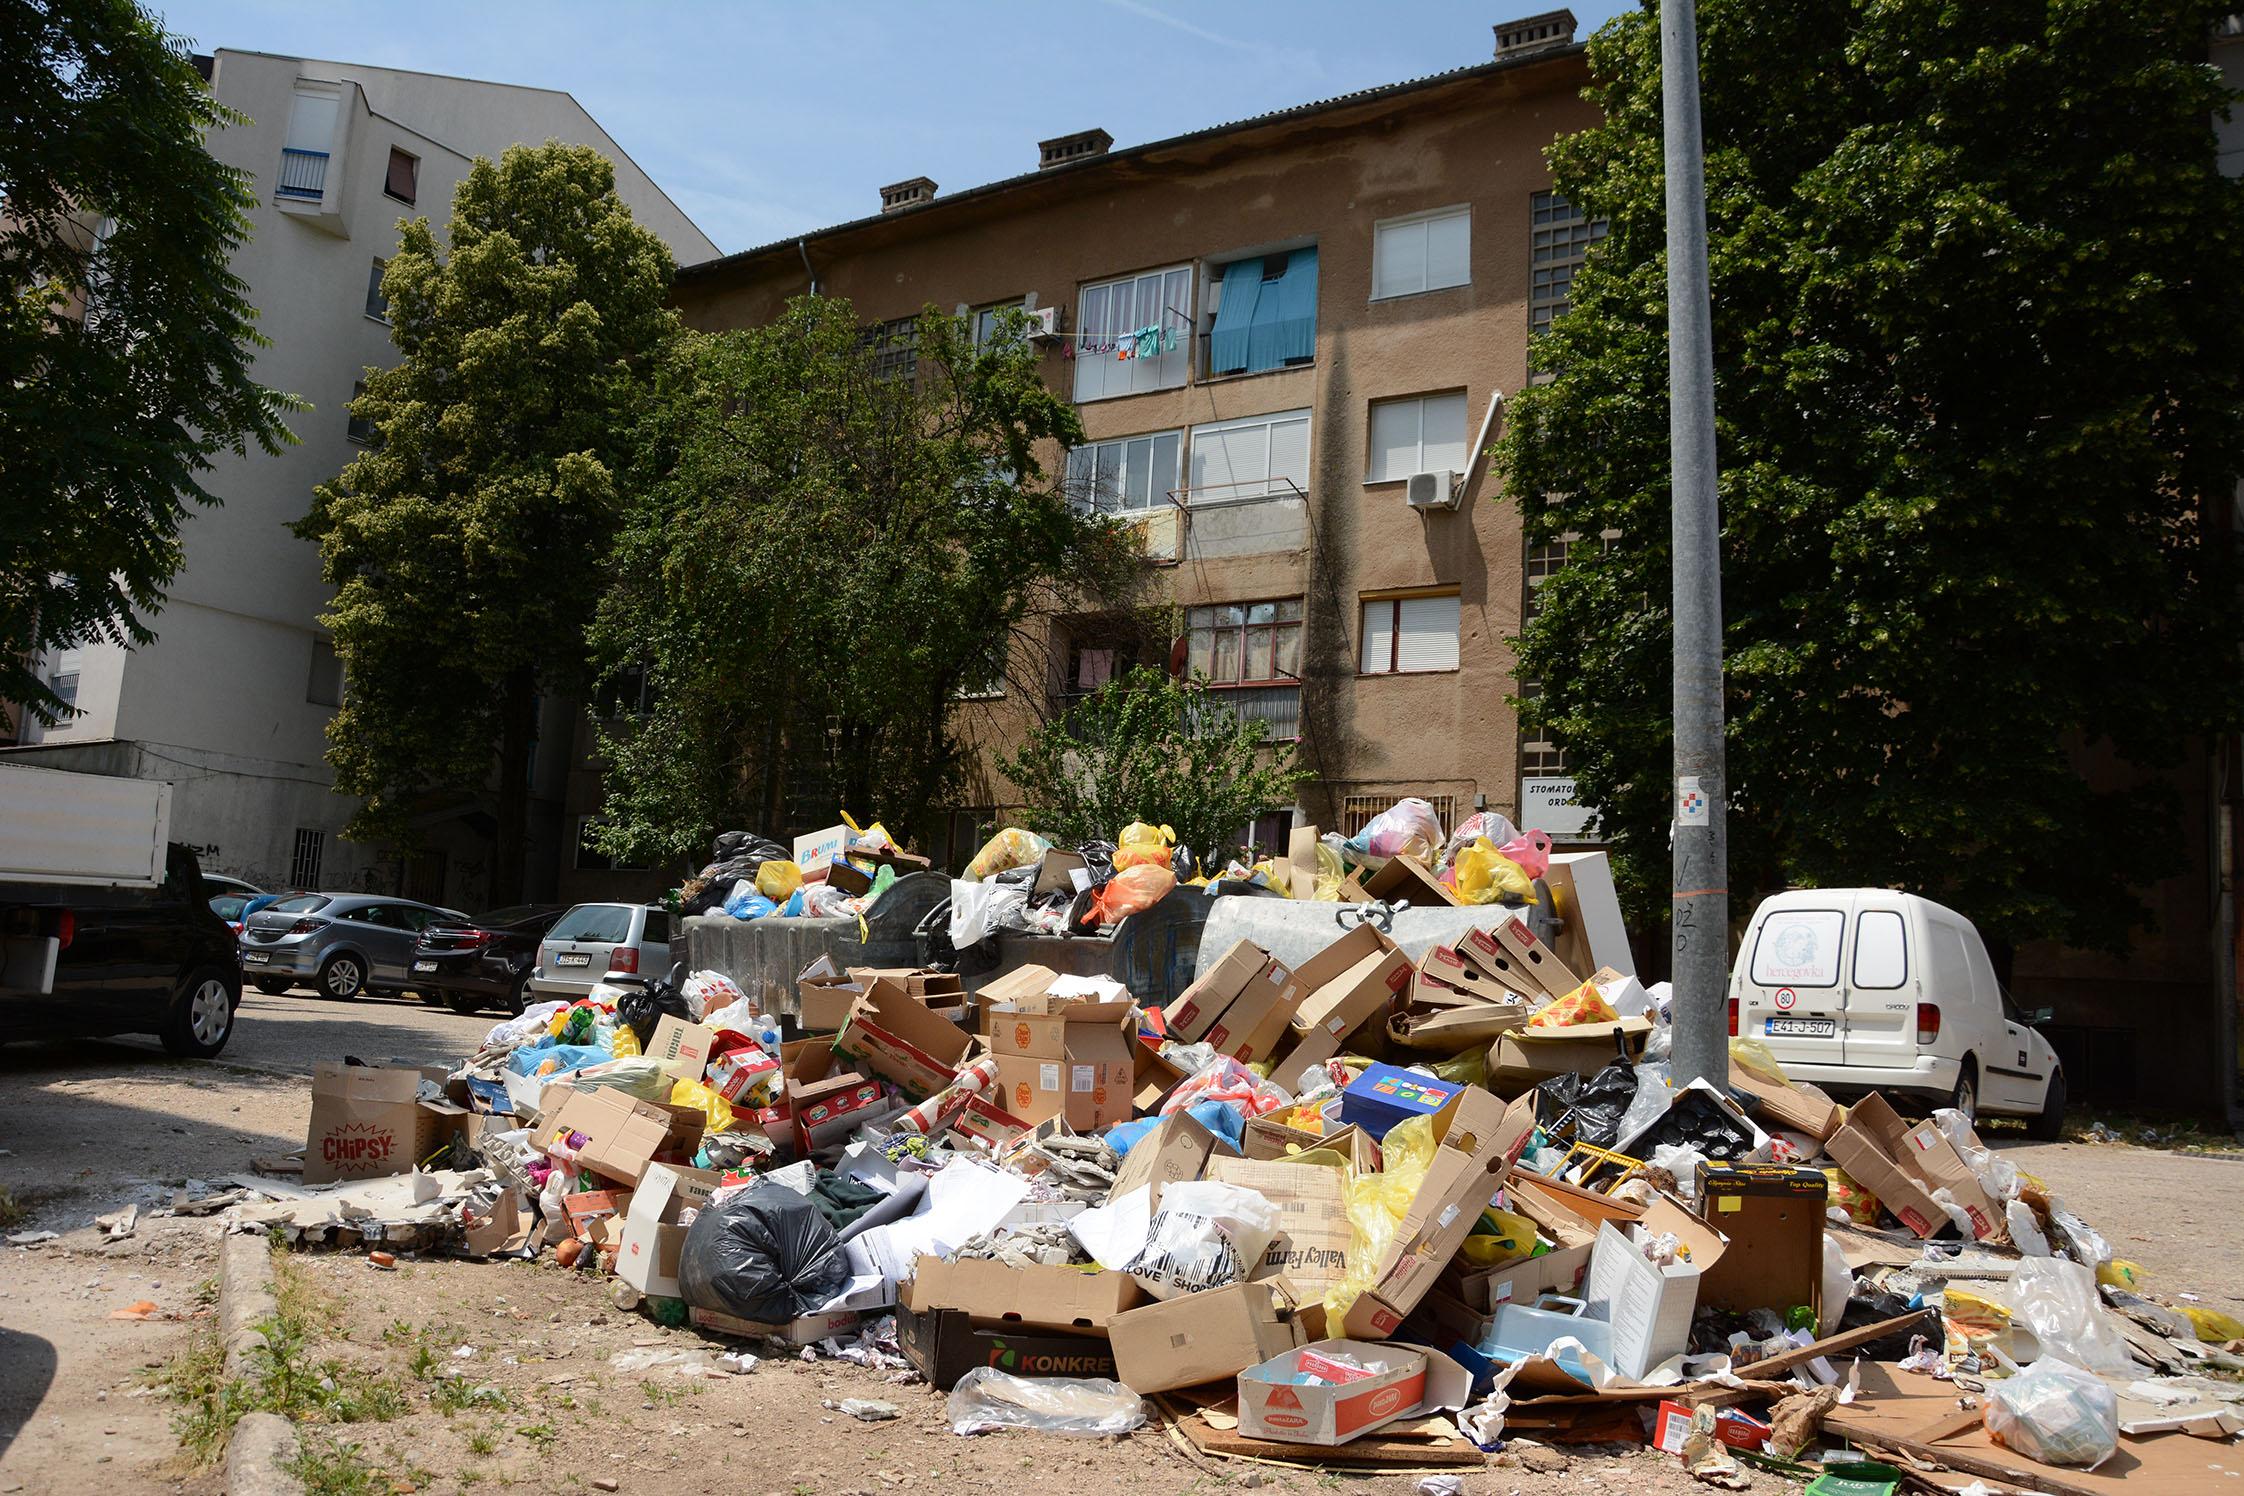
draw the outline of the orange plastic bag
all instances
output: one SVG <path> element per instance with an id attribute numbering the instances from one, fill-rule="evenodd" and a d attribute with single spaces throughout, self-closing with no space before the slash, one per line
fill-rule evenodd
<path id="1" fill-rule="evenodd" d="M 1141 864 L 1120 871 L 1093 894 L 1090 907 L 1091 916 L 1099 925 L 1111 925 L 1130 915 L 1151 907 L 1176 886 L 1175 874 L 1168 867 L 1149 864 Z"/>

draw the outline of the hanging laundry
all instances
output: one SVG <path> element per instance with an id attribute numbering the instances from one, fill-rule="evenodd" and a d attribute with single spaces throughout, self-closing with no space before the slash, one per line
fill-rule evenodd
<path id="1" fill-rule="evenodd" d="M 1162 332 L 1159 326 L 1151 326 L 1139 331 L 1136 335 L 1136 356 L 1140 358 L 1157 357 L 1161 352 Z"/>

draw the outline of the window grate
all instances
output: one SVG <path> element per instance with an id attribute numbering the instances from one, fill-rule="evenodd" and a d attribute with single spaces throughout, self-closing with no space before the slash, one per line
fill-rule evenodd
<path id="1" fill-rule="evenodd" d="M 861 343 L 869 351 L 871 372 L 878 378 L 910 381 L 915 377 L 919 327 L 917 316 L 896 319 L 871 325 L 861 333 Z"/>
<path id="2" fill-rule="evenodd" d="M 320 888 L 325 832 L 317 829 L 298 828 L 295 832 L 290 878 L 291 887 L 308 890 Z"/>
<path id="3" fill-rule="evenodd" d="M 1341 808 L 1342 831 L 1344 836 L 1352 837 L 1359 833 L 1373 818 L 1391 807 L 1399 797 L 1392 794 L 1361 794 L 1344 796 Z M 1421 795 L 1432 807 L 1445 832 L 1453 828 L 1456 817 L 1455 797 L 1448 795 Z"/>
<path id="4" fill-rule="evenodd" d="M 1547 190 L 1533 194 L 1531 209 L 1531 281 L 1529 311 L 1531 334 L 1545 332 L 1570 306 L 1570 286 L 1576 269 L 1583 263 L 1590 245 L 1605 237 L 1608 227 L 1606 220 L 1589 220 L 1562 195 Z"/>

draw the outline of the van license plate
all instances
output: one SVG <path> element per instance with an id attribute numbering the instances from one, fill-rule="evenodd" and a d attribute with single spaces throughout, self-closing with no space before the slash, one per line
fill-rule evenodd
<path id="1" fill-rule="evenodd" d="M 1835 1020 L 1827 1018 L 1795 1017 L 1771 1017 L 1766 1020 L 1764 1031 L 1768 1036 L 1787 1037 L 1832 1037 L 1835 1033 Z"/>
<path id="2" fill-rule="evenodd" d="M 561 953 L 556 956 L 555 961 L 556 966 L 571 967 L 585 967 L 590 965 L 590 958 L 588 954 L 582 953 Z"/>
<path id="3" fill-rule="evenodd" d="M 240 959 L 245 964 L 255 964 L 259 965 L 268 964 L 270 960 L 270 954 L 266 952 L 245 951 L 241 953 Z"/>

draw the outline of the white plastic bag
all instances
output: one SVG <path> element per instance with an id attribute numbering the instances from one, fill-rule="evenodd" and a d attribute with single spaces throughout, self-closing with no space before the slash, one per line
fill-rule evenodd
<path id="1" fill-rule="evenodd" d="M 1819 1318 L 1818 1332 L 1820 1336 L 1829 1336 L 1838 1328 L 1854 1288 L 1853 1274 L 1845 1259 L 1843 1243 L 1827 1233 L 1824 1239 L 1822 1258 L 1822 1305 Z"/>
<path id="2" fill-rule="evenodd" d="M 690 974 L 681 985 L 680 991 L 696 1023 L 703 1022 L 705 1014 L 745 1000 L 745 995 L 739 986 L 723 974 L 712 970 L 699 970 Z"/>
<path id="3" fill-rule="evenodd" d="M 2102 1303 L 2091 1268 L 2054 1258 L 2028 1258 L 2019 1262 L 2009 1283 L 1988 1295 L 2005 1305 L 2039 1342 L 2044 1359 L 2057 1356 L 2096 1373 L 2132 1378 L 2140 1374 L 2121 1331 Z"/>
<path id="4" fill-rule="evenodd" d="M 2021 1200 L 2012 1200 L 2004 1206 L 2005 1219 L 2012 1242 L 2024 1256 L 2045 1258 L 2052 1255 L 2048 1240 L 2041 1230 L 2032 1210 Z"/>
<path id="5" fill-rule="evenodd" d="M 1278 1231 L 1279 1209 L 1258 1191 L 1213 1181 L 1188 1181 L 1168 1185 L 1162 1192 L 1145 1244 L 1126 1269 L 1158 1297 L 1209 1290 L 1249 1279 Z"/>
<path id="6" fill-rule="evenodd" d="M 1444 844 L 1444 834 L 1430 801 L 1417 797 L 1406 797 L 1373 818 L 1348 844 L 1359 853 L 1384 858 L 1407 853 L 1430 861 Z"/>
<path id="7" fill-rule="evenodd" d="M 1977 1143 L 1974 1129 L 1962 1113 L 1951 1108 L 1938 1108 L 1932 1114 L 1936 1125 L 1971 1169 L 1984 1190 L 1997 1205 L 2004 1205 L 2018 1197 L 2022 1185 L 2016 1166 Z M 1968 1228 L 1963 1234 L 1967 1241 L 1973 1237 Z"/>
<path id="8" fill-rule="evenodd" d="M 1121 1384 L 1105 1379 L 1023 1378 L 988 1367 L 978 1367 L 965 1373 L 949 1394 L 947 1411 L 954 1434 L 968 1435 L 1017 1427 L 1050 1434 L 1102 1437 L 1125 1435 L 1145 1423 L 1144 1400 Z"/>
<path id="9" fill-rule="evenodd" d="M 954 948 L 961 950 L 974 946 L 999 929 L 1008 910 L 1025 906 L 1028 891 L 1016 885 L 952 879 L 948 936 Z"/>
<path id="10" fill-rule="evenodd" d="M 485 1049 L 512 1049 L 544 1035 L 553 1016 L 569 1005 L 561 1001 L 548 1001 L 531 1005 L 520 1014 L 493 1027 L 482 1042 Z"/>
<path id="11" fill-rule="evenodd" d="M 2043 1464 L 2094 1468 L 2115 1453 L 2118 1435 L 2116 1394 L 2097 1377 L 2059 1358 L 2045 1355 L 2017 1376 L 1990 1384 L 1984 1407 L 1984 1424 L 1990 1436 L 1997 1442 Z"/>

